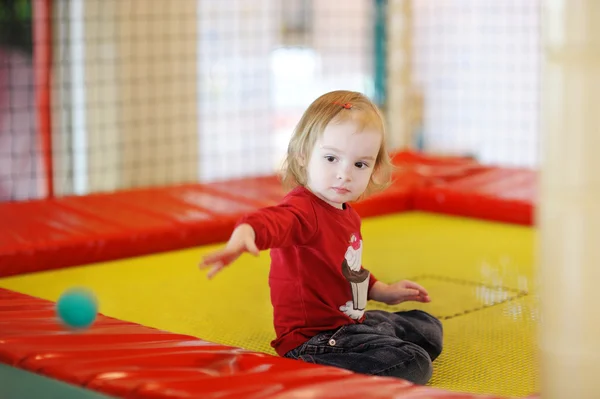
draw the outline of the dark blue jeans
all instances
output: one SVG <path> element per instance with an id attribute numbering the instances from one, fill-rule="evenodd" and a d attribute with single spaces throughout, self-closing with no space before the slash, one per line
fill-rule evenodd
<path id="1" fill-rule="evenodd" d="M 432 376 L 432 361 L 438 357 L 442 350 L 442 326 L 439 320 L 425 312 L 417 310 L 393 313 L 376 310 L 365 312 L 365 319 L 363 323 L 343 326 L 336 330 L 323 332 L 286 354 L 285 357 L 322 365 L 338 367 L 365 374 L 397 377 L 419 384 L 426 384 Z"/>

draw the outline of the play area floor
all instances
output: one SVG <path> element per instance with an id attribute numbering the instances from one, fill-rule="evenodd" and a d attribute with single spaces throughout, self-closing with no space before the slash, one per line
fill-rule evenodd
<path id="1" fill-rule="evenodd" d="M 536 369 L 536 323 L 538 316 L 534 293 L 534 228 L 416 212 L 363 219 L 363 263 L 378 279 L 388 282 L 406 279 L 417 281 L 428 289 L 433 302 L 426 304 L 407 303 L 392 307 L 374 303 L 369 304 L 370 309 L 400 310 L 414 308 L 426 310 L 442 320 L 445 334 L 443 354 L 434 362 L 434 375 L 429 385 L 454 391 L 492 394 L 509 397 L 523 397 L 539 391 Z M 94 290 L 99 300 L 101 314 L 173 332 L 193 335 L 208 341 L 274 354 L 269 342 L 274 338 L 267 280 L 269 253 L 263 251 L 258 259 L 247 254 L 211 281 L 196 267 L 202 255 L 218 247 L 209 246 L 0 279 L 1 287 L 55 301 L 66 288 L 83 285 Z"/>

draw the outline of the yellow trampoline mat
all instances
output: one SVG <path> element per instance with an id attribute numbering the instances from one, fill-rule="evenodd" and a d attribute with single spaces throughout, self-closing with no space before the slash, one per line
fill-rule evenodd
<path id="1" fill-rule="evenodd" d="M 535 333 L 537 307 L 531 291 L 534 285 L 533 264 L 534 230 L 526 227 L 415 212 L 363 220 L 364 251 L 363 264 L 381 280 L 390 282 L 406 278 L 420 282 L 429 290 L 432 300 L 429 304 L 407 303 L 392 307 L 370 303 L 370 309 L 402 310 L 413 307 L 423 309 L 442 319 L 445 332 L 445 349 L 434 363 L 435 370 L 430 385 L 450 390 L 515 397 L 525 396 L 538 391 Z M 257 259 L 247 254 L 211 281 L 196 267 L 201 256 L 219 246 L 197 248 L 1 279 L 0 286 L 54 301 L 67 287 L 84 285 L 94 290 L 99 299 L 101 312 L 106 315 L 173 332 L 193 335 L 208 341 L 274 354 L 269 343 L 274 337 L 267 279 L 270 254 L 263 252 Z"/>

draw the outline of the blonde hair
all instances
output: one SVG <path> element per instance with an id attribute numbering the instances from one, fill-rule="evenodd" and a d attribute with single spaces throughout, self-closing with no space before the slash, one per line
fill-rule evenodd
<path id="1" fill-rule="evenodd" d="M 305 186 L 307 178 L 305 166 L 309 160 L 316 141 L 323 133 L 326 127 L 332 122 L 343 122 L 351 120 L 359 125 L 359 131 L 369 128 L 380 131 L 382 135 L 381 145 L 375 161 L 374 170 L 369 183 L 365 191 L 359 199 L 388 187 L 391 179 L 392 166 L 386 144 L 386 137 L 385 126 L 382 114 L 378 107 L 364 95 L 357 92 L 340 90 L 327 93 L 319 97 L 307 108 L 297 125 L 288 146 L 287 156 L 284 163 L 282 177 L 284 186 L 289 189 L 299 186 Z"/>

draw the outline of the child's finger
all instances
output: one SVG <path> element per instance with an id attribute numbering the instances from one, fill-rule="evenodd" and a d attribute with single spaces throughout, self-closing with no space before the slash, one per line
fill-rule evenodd
<path id="1" fill-rule="evenodd" d="M 408 288 L 412 288 L 417 290 L 424 295 L 428 295 L 427 291 L 425 288 L 418 284 L 412 281 L 406 281 L 406 287 Z"/>
<path id="2" fill-rule="evenodd" d="M 217 263 L 211 268 L 207 274 L 207 278 L 210 279 L 211 279 L 219 272 L 223 269 L 224 265 L 221 263 Z"/>
<path id="3" fill-rule="evenodd" d="M 202 269 L 207 268 L 211 266 L 216 262 L 220 260 L 222 257 L 221 251 L 218 252 L 204 256 L 199 266 Z"/>
<path id="4" fill-rule="evenodd" d="M 199 265 L 201 269 L 210 267 L 212 265 L 218 262 L 221 263 L 227 263 L 226 260 L 232 256 L 232 252 L 228 249 L 224 249 L 205 256 L 201 264 Z"/>
<path id="5" fill-rule="evenodd" d="M 418 297 L 422 295 L 421 292 L 416 289 L 408 288 L 406 288 L 405 291 L 404 295 L 408 297 Z"/>

